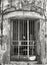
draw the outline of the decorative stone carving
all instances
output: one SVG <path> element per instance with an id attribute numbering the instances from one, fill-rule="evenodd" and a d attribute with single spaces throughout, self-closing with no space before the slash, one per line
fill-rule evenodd
<path id="1" fill-rule="evenodd" d="M 42 0 L 14 0 L 14 1 L 11 1 L 9 2 L 9 0 L 8 1 L 9 2 L 9 6 L 8 5 L 6 9 L 8 9 L 9 7 L 11 8 L 11 7 L 15 7 L 15 10 L 21 10 L 24 11 L 24 10 L 27 10 L 28 11 L 29 10 L 30 11 L 38 12 L 38 13 L 43 14 L 43 1 Z M 10 7 L 10 6 L 12 6 Z M 4 9 L 5 9 L 5 8 Z"/>

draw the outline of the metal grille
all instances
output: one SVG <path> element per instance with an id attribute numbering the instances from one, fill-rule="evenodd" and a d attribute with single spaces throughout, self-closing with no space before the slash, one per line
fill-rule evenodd
<path id="1" fill-rule="evenodd" d="M 35 54 L 36 43 L 34 42 L 35 40 L 34 33 L 35 35 L 34 30 L 34 26 L 35 22 L 32 20 L 14 20 L 13 23 L 13 37 L 11 45 L 12 50 L 11 48 L 11 60 L 13 58 L 17 59 L 16 60 L 20 58 L 21 59 L 27 59 L 28 57 L 28 60 L 30 56 L 34 56 Z"/>

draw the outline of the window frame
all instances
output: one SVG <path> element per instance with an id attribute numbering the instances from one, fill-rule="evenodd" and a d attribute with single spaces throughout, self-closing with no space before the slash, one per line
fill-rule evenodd
<path id="1" fill-rule="evenodd" d="M 29 40 L 29 20 L 27 20 L 27 24 L 28 26 L 27 26 L 27 38 L 28 38 L 26 42 L 27 42 L 28 45 L 28 52 L 27 55 L 29 59 L 29 42 L 30 42 L 30 40 Z M 13 34 L 13 30 L 11 31 L 11 43 L 10 44 L 12 43 L 12 40 L 13 40 L 13 35 L 12 35 Z M 11 23 L 12 30 L 13 29 L 13 19 Z M 19 32 L 18 32 L 18 42 L 20 42 L 20 40 L 19 40 Z M 18 23 L 18 30 L 19 30 L 19 23 Z M 18 45 L 18 49 L 19 49 L 19 45 Z M 19 57 L 19 53 L 18 53 L 18 57 Z M 21 40 L 22 42 L 23 40 Z M 19 22 L 19 21 L 18 21 Z M 31 41 L 32 42 L 32 41 Z"/>

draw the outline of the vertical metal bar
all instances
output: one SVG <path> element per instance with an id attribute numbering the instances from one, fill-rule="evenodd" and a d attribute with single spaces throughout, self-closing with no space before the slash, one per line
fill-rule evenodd
<path id="1" fill-rule="evenodd" d="M 34 25 L 33 21 L 34 22 L 34 20 L 32 21 L 32 25 Z M 33 55 L 33 48 L 32 48 L 32 55 Z M 34 31 L 32 31 L 32 35 L 34 33 Z M 34 27 L 31 29 L 34 30 Z M 33 46 L 32 47 L 35 45 L 33 44 Z M 32 43 L 34 43 L 32 42 Z"/>
<path id="2" fill-rule="evenodd" d="M 27 55 L 28 53 L 28 59 L 29 57 L 29 20 L 27 20 L 27 40 L 28 50 L 27 48 L 28 52 Z"/>
<path id="3" fill-rule="evenodd" d="M 23 22 L 23 36 L 24 34 L 24 20 Z"/>
<path id="4" fill-rule="evenodd" d="M 32 37 L 33 37 L 33 20 L 31 21 L 32 23 Z M 33 46 L 32 47 L 32 56 L 33 54 Z M 33 45 L 33 41 L 32 44 Z M 33 39 L 33 38 L 32 38 L 32 39 Z"/>
<path id="5" fill-rule="evenodd" d="M 20 21 L 18 19 L 17 23 L 18 21 L 18 58 L 19 56 L 19 50 L 20 40 L 19 35 L 20 37 Z"/>

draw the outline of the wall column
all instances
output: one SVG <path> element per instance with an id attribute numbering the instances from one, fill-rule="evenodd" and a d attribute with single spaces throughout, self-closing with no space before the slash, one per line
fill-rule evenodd
<path id="1" fill-rule="evenodd" d="M 41 54 L 41 62 L 44 63 L 45 63 L 44 59 L 45 61 L 45 21 L 42 19 L 40 19 L 40 42 L 41 46 L 40 44 L 41 48 L 40 47 L 41 51 L 40 49 Z"/>

